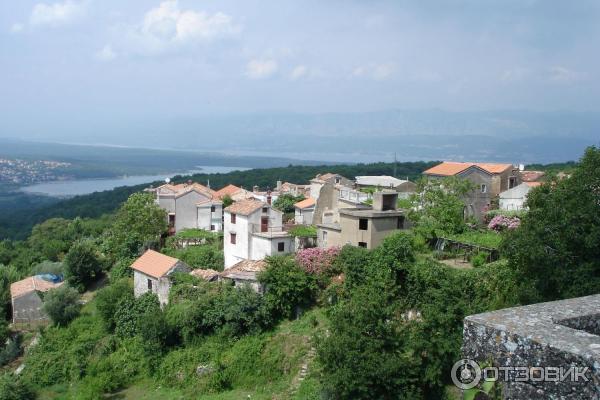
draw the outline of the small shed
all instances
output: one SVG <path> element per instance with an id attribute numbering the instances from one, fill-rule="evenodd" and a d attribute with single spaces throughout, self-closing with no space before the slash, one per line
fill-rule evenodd
<path id="1" fill-rule="evenodd" d="M 218 280 L 219 274 L 219 272 L 215 270 L 211 269 L 196 269 L 192 271 L 189 274 L 209 282 L 212 282 Z"/>
<path id="2" fill-rule="evenodd" d="M 62 277 L 49 274 L 41 275 L 31 276 L 11 284 L 10 288 L 13 319 L 14 326 L 22 326 L 33 327 L 46 324 L 50 321 L 43 309 L 43 300 L 41 294 L 58 287 L 63 284 Z"/>
<path id="3" fill-rule="evenodd" d="M 233 281 L 234 286 L 243 286 L 247 285 L 249 286 L 258 293 L 264 293 L 264 286 L 258 281 L 258 274 L 267 269 L 267 262 L 263 260 L 243 260 L 222 272 L 220 275 L 220 280 L 229 280 Z"/>
<path id="4" fill-rule="evenodd" d="M 148 250 L 130 266 L 134 271 L 134 296 L 138 297 L 148 292 L 152 292 L 157 294 L 161 306 L 168 303 L 170 289 L 172 285 L 170 275 L 176 272 L 188 273 L 191 269 L 188 265 L 176 258 L 171 257 L 152 250 Z"/>

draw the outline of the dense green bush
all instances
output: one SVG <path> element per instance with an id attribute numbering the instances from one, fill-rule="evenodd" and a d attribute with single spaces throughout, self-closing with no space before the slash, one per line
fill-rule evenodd
<path id="1" fill-rule="evenodd" d="M 115 317 L 116 312 L 120 303 L 128 300 L 133 302 L 133 288 L 129 280 L 125 279 L 121 279 L 121 280 L 114 282 L 110 285 L 99 290 L 95 296 L 95 303 L 96 309 L 103 321 L 107 330 L 112 332 L 116 326 Z"/>
<path id="2" fill-rule="evenodd" d="M 64 260 L 65 278 L 70 285 L 82 292 L 92 284 L 99 276 L 102 270 L 102 262 L 94 243 L 88 240 L 79 241 L 72 245 Z"/>
<path id="3" fill-rule="evenodd" d="M 136 299 L 129 296 L 124 295 L 116 305 L 116 310 L 114 314 L 115 333 L 118 337 L 123 338 L 133 337 L 140 334 L 142 330 L 144 317 L 147 315 L 158 315 L 162 313 L 157 295 L 151 292 L 147 292 Z"/>
<path id="4" fill-rule="evenodd" d="M 35 398 L 35 395 L 33 391 L 19 379 L 15 375 L 8 373 L 4 373 L 0 378 L 0 400 L 30 400 Z"/>
<path id="5" fill-rule="evenodd" d="M 55 325 L 60 326 L 65 326 L 79 315 L 81 307 L 79 303 L 79 293 L 73 288 L 65 284 L 55 289 L 50 290 L 44 295 L 43 304 L 43 309 Z"/>
<path id="6" fill-rule="evenodd" d="M 164 249 L 166 254 L 179 259 L 193 268 L 213 269 L 218 271 L 222 271 L 224 266 L 224 256 L 223 251 L 216 245 L 196 245 L 192 246 L 188 246 L 182 249 Z"/>

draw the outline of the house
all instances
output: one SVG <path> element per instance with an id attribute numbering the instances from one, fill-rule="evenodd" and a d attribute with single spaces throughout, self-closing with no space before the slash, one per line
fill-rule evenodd
<path id="1" fill-rule="evenodd" d="M 390 176 L 381 175 L 383 176 L 359 176 L 355 177 L 356 181 L 356 186 L 360 188 L 392 189 L 398 192 L 400 198 L 408 198 L 411 194 L 415 193 L 417 187 L 416 184 L 407 180 L 403 180 Z"/>
<path id="2" fill-rule="evenodd" d="M 211 269 L 203 269 L 199 268 L 191 271 L 190 274 L 191 275 L 209 282 L 212 282 L 217 281 L 220 273 L 218 271 Z"/>
<path id="3" fill-rule="evenodd" d="M 338 174 L 327 173 L 325 174 L 319 174 L 314 178 L 310 180 L 310 197 L 318 199 L 320 194 L 321 188 L 326 184 L 336 185 L 340 185 L 348 187 L 352 187 L 354 182 Z"/>
<path id="4" fill-rule="evenodd" d="M 209 231 L 218 231 L 222 230 L 222 202 L 215 192 L 209 188 L 198 183 L 188 182 L 184 184 L 172 184 L 168 183 L 155 188 L 146 189 L 146 191 L 153 193 L 156 197 L 156 203 L 168 213 L 168 222 L 170 233 L 175 233 L 185 229 L 203 229 Z"/>
<path id="5" fill-rule="evenodd" d="M 355 246 L 372 249 L 378 246 L 388 236 L 400 230 L 408 228 L 404 210 L 397 209 L 398 193 L 392 190 L 374 193 L 372 206 L 359 205 L 353 208 L 339 208 L 339 220 L 327 221 L 317 225 L 317 240 L 318 246 L 324 248 L 349 244 Z"/>
<path id="6" fill-rule="evenodd" d="M 176 258 L 171 257 L 152 250 L 147 250 L 142 256 L 135 260 L 130 267 L 134 270 L 134 296 L 138 297 L 148 292 L 156 293 L 160 302 L 161 306 L 167 304 L 169 299 L 169 293 L 172 283 L 170 278 L 173 273 L 178 272 L 188 273 L 191 270 L 189 266 Z"/>
<path id="7" fill-rule="evenodd" d="M 19 281 L 10 284 L 11 304 L 12 304 L 13 324 L 18 325 L 24 325 L 28 327 L 33 327 L 49 323 L 49 318 L 43 310 L 43 302 L 41 294 L 63 285 L 62 278 L 51 274 L 38 275 L 31 276 Z"/>
<path id="8" fill-rule="evenodd" d="M 531 190 L 533 188 L 541 185 L 541 182 L 523 182 L 523 183 L 513 188 L 500 193 L 499 198 L 499 208 L 502 210 L 514 211 L 518 211 L 524 209 L 528 194 Z"/>
<path id="9" fill-rule="evenodd" d="M 264 293 L 264 286 L 258 281 L 258 275 L 267 268 L 267 262 L 263 260 L 244 260 L 237 263 L 230 268 L 227 269 L 220 274 L 220 280 L 225 281 L 232 281 L 235 287 L 239 287 L 247 285 L 258 293 Z"/>
<path id="10" fill-rule="evenodd" d="M 314 198 L 309 198 L 305 199 L 294 204 L 295 212 L 295 223 L 301 225 L 312 225 L 313 221 L 313 216 L 315 208 L 316 202 Z"/>
<path id="11" fill-rule="evenodd" d="M 224 210 L 224 245 L 225 269 L 229 268 L 243 260 L 260 260 L 272 255 L 290 253 L 294 251 L 294 240 L 292 236 L 283 230 L 282 213 L 272 208 L 270 204 L 254 199 L 248 199 L 235 202 Z"/>
<path id="12" fill-rule="evenodd" d="M 289 194 L 297 197 L 298 196 L 310 197 L 310 185 L 306 185 L 294 184 L 289 182 L 285 182 L 277 181 L 276 187 L 276 191 L 282 194 Z"/>
<path id="13" fill-rule="evenodd" d="M 432 179 L 454 176 L 471 181 L 475 185 L 475 189 L 466 195 L 464 199 L 465 203 L 465 216 L 472 216 L 480 220 L 482 219 L 484 213 L 491 208 L 493 200 L 495 201 L 501 192 L 511 189 L 517 186 L 521 183 L 521 176 L 519 169 L 510 164 L 479 163 L 461 162 L 443 162 L 423 172 L 423 174 Z"/>

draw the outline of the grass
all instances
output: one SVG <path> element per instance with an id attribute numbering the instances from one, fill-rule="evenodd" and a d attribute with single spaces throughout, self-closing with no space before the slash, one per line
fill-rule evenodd
<path id="1" fill-rule="evenodd" d="M 461 234 L 452 235 L 447 238 L 467 244 L 471 244 L 489 248 L 493 249 L 497 249 L 500 247 L 502 240 L 502 235 L 496 232 L 490 231 L 468 231 Z"/>

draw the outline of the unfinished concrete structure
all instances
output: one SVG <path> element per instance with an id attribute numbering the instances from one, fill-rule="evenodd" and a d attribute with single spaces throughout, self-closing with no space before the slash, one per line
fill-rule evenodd
<path id="1" fill-rule="evenodd" d="M 534 399 L 600 399 L 600 295 L 591 296 L 506 309 L 466 317 L 464 322 L 463 353 L 464 358 L 497 367 L 510 371 L 506 377 L 504 373 L 498 375 L 502 389 L 503 398 L 519 400 Z M 585 379 L 581 378 L 573 382 L 570 375 L 567 379 L 546 379 L 549 371 L 569 371 L 572 367 L 580 371 L 586 370 Z M 524 381 L 520 378 L 528 374 L 530 378 Z M 514 371 L 513 367 L 521 368 L 520 372 Z"/>

